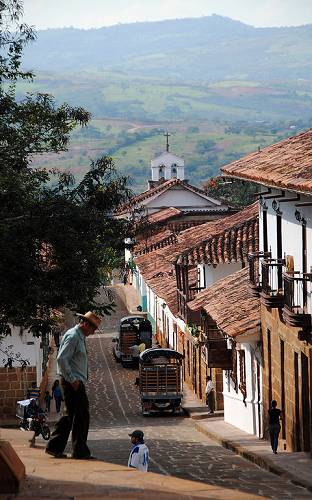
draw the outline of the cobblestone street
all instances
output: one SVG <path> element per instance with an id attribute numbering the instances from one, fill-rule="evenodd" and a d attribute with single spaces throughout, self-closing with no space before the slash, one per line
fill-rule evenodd
<path id="1" fill-rule="evenodd" d="M 194 421 L 183 416 L 174 416 L 142 417 L 141 412 L 138 390 L 134 383 L 137 375 L 137 370 L 124 368 L 114 360 L 112 353 L 112 341 L 119 318 L 127 313 L 120 299 L 118 299 L 118 311 L 107 320 L 104 331 L 88 339 L 90 378 L 88 387 L 91 410 L 91 426 L 89 434 L 90 447 L 94 455 L 106 461 L 123 465 L 127 463 L 130 447 L 128 433 L 136 428 L 144 430 L 151 457 L 149 470 L 154 472 L 226 487 L 273 498 L 312 498 L 311 494 L 306 490 L 296 486 L 282 478 L 265 471 L 222 447 L 195 429 Z"/>

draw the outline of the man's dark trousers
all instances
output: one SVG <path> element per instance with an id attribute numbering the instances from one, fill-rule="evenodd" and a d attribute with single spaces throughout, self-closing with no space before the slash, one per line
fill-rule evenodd
<path id="1" fill-rule="evenodd" d="M 70 431 L 72 431 L 72 456 L 75 458 L 88 458 L 90 455 L 90 451 L 87 445 L 87 441 L 90 417 L 89 412 L 89 403 L 84 384 L 81 382 L 78 391 L 74 390 L 70 383 L 62 379 L 61 384 L 67 412 L 56 424 L 50 440 L 47 446 L 47 450 L 56 453 L 63 453 L 69 437 Z"/>

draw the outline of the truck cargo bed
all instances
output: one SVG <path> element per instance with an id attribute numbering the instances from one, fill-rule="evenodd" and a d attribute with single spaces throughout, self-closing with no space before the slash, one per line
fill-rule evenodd
<path id="1" fill-rule="evenodd" d="M 144 365 L 140 367 L 140 391 L 142 396 L 149 395 L 181 395 L 181 368 L 178 364 L 176 365 Z"/>

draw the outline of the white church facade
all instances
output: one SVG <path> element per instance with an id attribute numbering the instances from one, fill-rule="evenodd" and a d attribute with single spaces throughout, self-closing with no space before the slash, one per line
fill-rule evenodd
<path id="1" fill-rule="evenodd" d="M 151 178 L 148 182 L 148 189 L 132 198 L 129 203 L 122 205 L 116 214 L 117 217 L 130 217 L 136 210 L 148 216 L 169 208 L 173 207 L 181 211 L 180 217 L 194 220 L 195 223 L 206 222 L 220 217 L 233 212 L 231 208 L 222 202 L 207 195 L 205 191 L 189 183 L 185 178 L 185 162 L 183 158 L 169 151 L 168 134 L 164 134 L 167 138 L 166 150 L 151 160 Z"/>

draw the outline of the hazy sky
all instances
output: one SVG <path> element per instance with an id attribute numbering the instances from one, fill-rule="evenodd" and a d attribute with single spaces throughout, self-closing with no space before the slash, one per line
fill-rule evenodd
<path id="1" fill-rule="evenodd" d="M 265 26 L 298 25 L 312 23 L 312 0 L 167 0 L 24 0 L 24 21 L 40 29 L 51 27 L 57 27 L 72 26 L 85 28 L 107 26 L 122 23 L 141 21 L 150 21 L 174 18 L 197 17 L 214 13 L 232 18 L 256 26 Z"/>

